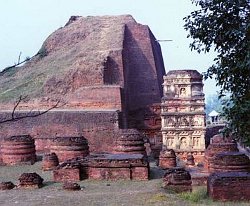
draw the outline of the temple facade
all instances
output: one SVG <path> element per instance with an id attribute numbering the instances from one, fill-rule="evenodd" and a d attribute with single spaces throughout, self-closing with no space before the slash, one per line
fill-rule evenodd
<path id="1" fill-rule="evenodd" d="M 178 157 L 185 160 L 188 154 L 192 154 L 194 156 L 196 163 L 203 161 L 205 146 L 205 114 L 204 110 L 205 108 L 203 88 L 202 75 L 195 70 L 173 70 L 168 72 L 166 76 L 164 76 L 163 91 L 163 95 L 161 107 L 162 131 L 163 147 L 169 149 L 173 149 Z"/>

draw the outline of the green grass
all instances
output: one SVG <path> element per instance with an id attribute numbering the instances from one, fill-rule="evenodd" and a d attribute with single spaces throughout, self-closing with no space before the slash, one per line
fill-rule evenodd
<path id="1" fill-rule="evenodd" d="M 206 188 L 200 188 L 192 192 L 186 192 L 179 194 L 180 198 L 185 199 L 183 200 L 187 200 L 194 203 L 202 202 L 200 201 L 208 199 L 207 191 Z"/>

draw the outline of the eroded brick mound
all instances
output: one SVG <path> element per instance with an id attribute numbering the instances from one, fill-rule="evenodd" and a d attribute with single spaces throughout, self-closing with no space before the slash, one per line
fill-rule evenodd
<path id="1" fill-rule="evenodd" d="M 116 145 L 115 150 L 114 148 L 115 153 L 128 153 L 143 154 L 145 155 L 146 153 L 144 144 L 143 135 L 136 129 L 122 129 L 118 132 L 117 136 Z"/>
<path id="2" fill-rule="evenodd" d="M 11 182 L 1 182 L 0 185 L 0 190 L 10 190 L 14 188 L 16 186 Z"/>
<path id="3" fill-rule="evenodd" d="M 221 140 L 219 142 L 219 140 L 214 142 L 209 145 L 205 152 L 205 166 L 204 164 L 205 169 L 209 171 L 210 170 L 210 166 L 211 162 L 216 154 L 224 152 L 238 152 L 237 144 L 235 142 L 231 141 L 221 141 L 223 140 L 221 136 L 217 136 L 216 134 L 215 138 L 216 136 L 215 141 L 217 137 Z"/>
<path id="4" fill-rule="evenodd" d="M 187 157 L 186 165 L 191 166 L 195 165 L 194 156 L 192 154 L 188 154 Z"/>
<path id="5" fill-rule="evenodd" d="M 89 153 L 89 148 L 87 139 L 82 136 L 78 136 L 80 137 L 55 137 L 57 138 L 53 139 L 52 144 L 50 148 L 50 151 L 56 153 L 60 162 L 66 161 L 66 160 L 78 157 L 86 157 Z"/>
<path id="6" fill-rule="evenodd" d="M 250 172 L 250 162 L 249 157 L 244 154 L 245 153 L 237 152 L 224 152 L 215 155 L 210 164 L 210 172 Z"/>
<path id="7" fill-rule="evenodd" d="M 81 176 L 81 167 L 80 163 L 77 162 L 73 160 L 71 161 L 68 160 L 68 161 L 62 163 L 54 170 L 53 171 L 53 180 L 56 182 L 74 181 L 79 181 L 82 179 Z"/>
<path id="8" fill-rule="evenodd" d="M 20 182 L 18 186 L 24 188 L 39 188 L 43 186 L 43 178 L 39 175 L 36 173 L 24 173 L 19 177 L 18 181 L 19 180 Z"/>
<path id="9" fill-rule="evenodd" d="M 63 185 L 63 189 L 70 191 L 77 191 L 81 190 L 81 188 L 79 184 L 71 182 L 64 182 Z"/>
<path id="10" fill-rule="evenodd" d="M 173 168 L 167 170 L 163 178 L 163 188 L 173 190 L 177 192 L 191 191 L 192 190 L 191 183 L 192 185 L 191 177 L 190 173 L 183 168 Z"/>
<path id="11" fill-rule="evenodd" d="M 59 164 L 59 161 L 57 155 L 54 153 L 48 153 L 50 154 L 45 154 L 43 158 L 42 167 L 43 170 L 46 171 L 55 169 Z"/>
<path id="12" fill-rule="evenodd" d="M 168 150 L 164 150 L 160 152 L 159 161 L 159 165 L 162 169 L 166 169 L 176 167 L 176 155 L 174 151 L 175 150 L 170 149 Z"/>
<path id="13" fill-rule="evenodd" d="M 34 164 L 36 161 L 36 153 L 34 139 L 29 135 L 20 135 L 18 136 L 13 136 L 4 138 L 1 148 L 2 158 L 3 163 L 7 165 L 13 165 L 17 164 L 24 163 Z"/>
<path id="14" fill-rule="evenodd" d="M 228 201 L 233 201 L 250 200 L 250 173 L 248 172 L 227 172 L 225 173 L 214 173 L 209 176 L 208 181 L 207 188 L 208 194 L 211 198 L 215 200 Z"/>

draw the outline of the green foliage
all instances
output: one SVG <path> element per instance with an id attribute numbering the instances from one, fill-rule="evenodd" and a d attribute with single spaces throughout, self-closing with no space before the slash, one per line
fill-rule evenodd
<path id="1" fill-rule="evenodd" d="M 194 38 L 190 46 L 192 50 L 195 50 L 199 52 L 208 52 L 213 48 L 217 53 L 217 57 L 214 59 L 214 63 L 205 74 L 205 78 L 210 78 L 214 77 L 221 89 L 219 96 L 222 97 L 229 93 L 229 101 L 224 101 L 224 113 L 229 123 L 227 131 L 233 134 L 236 139 L 250 145 L 250 136 L 249 132 L 250 128 L 250 54 L 250 0 L 193 0 L 191 1 L 201 8 L 193 12 L 188 16 L 184 18 L 185 22 L 184 28 L 189 31 L 188 37 Z"/>
<path id="2" fill-rule="evenodd" d="M 190 202 L 196 203 L 201 202 L 203 200 L 208 198 L 207 192 L 206 188 L 204 188 L 191 192 L 185 192 L 180 194 L 180 197 L 185 200 L 192 201 Z"/>
<path id="3" fill-rule="evenodd" d="M 212 95 L 211 95 L 207 97 L 206 98 L 206 107 L 205 112 L 206 110 L 206 115 L 207 115 L 214 110 L 220 113 L 222 112 L 222 101 L 219 97 L 218 99 L 218 95 L 214 94 Z"/>

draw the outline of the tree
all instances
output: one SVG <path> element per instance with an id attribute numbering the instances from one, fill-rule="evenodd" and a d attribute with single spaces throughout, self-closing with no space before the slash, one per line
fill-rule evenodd
<path id="1" fill-rule="evenodd" d="M 193 41 L 190 45 L 191 50 L 195 50 L 199 52 L 208 52 L 213 49 L 217 52 L 217 56 L 214 60 L 214 64 L 210 67 L 204 75 L 205 79 L 214 77 L 218 85 L 221 88 L 219 97 L 222 97 L 229 93 L 229 101 L 224 103 L 224 114 L 228 121 L 227 129 L 226 131 L 231 133 L 233 137 L 249 146 L 250 144 L 250 0 L 192 0 L 192 3 L 199 7 L 198 10 L 191 12 L 191 14 L 184 18 L 185 23 L 184 27 L 189 33 L 188 37 L 192 37 Z"/>

